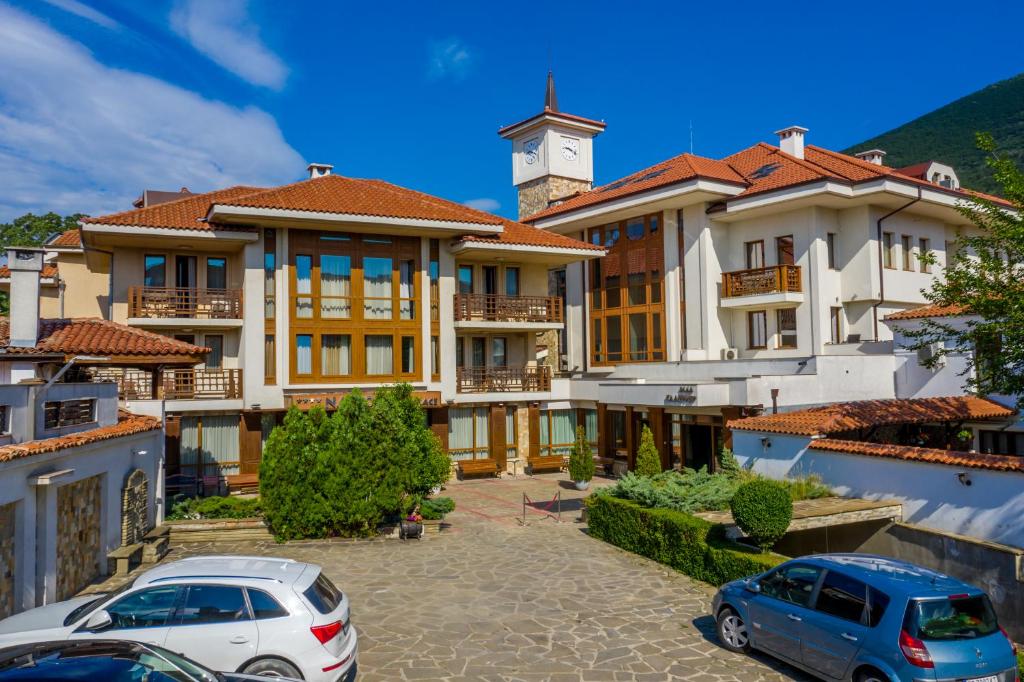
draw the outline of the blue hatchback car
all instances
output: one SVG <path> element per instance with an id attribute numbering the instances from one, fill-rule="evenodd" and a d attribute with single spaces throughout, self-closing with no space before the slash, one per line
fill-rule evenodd
<path id="1" fill-rule="evenodd" d="M 712 601 L 718 636 L 724 647 L 737 653 L 758 649 L 825 679 L 858 682 L 1018 682 L 1014 645 L 999 625 L 988 596 L 979 589 L 945 575 L 909 563 L 883 557 L 858 554 L 834 554 L 803 557 L 785 563 L 761 575 L 723 585 Z"/>

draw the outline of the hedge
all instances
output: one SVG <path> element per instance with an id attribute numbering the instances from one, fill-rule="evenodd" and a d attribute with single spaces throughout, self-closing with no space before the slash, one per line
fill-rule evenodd
<path id="1" fill-rule="evenodd" d="M 727 582 L 763 572 L 786 560 L 783 556 L 762 553 L 727 540 L 721 536 L 720 527 L 697 517 L 676 510 L 648 508 L 631 501 L 613 497 L 592 495 L 586 500 L 590 535 L 626 550 L 655 560 L 694 578 L 717 586 Z"/>

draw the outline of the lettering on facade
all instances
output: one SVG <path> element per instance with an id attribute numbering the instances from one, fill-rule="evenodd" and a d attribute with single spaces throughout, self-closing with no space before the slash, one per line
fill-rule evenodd
<path id="1" fill-rule="evenodd" d="M 695 384 L 684 384 L 680 386 L 675 394 L 668 394 L 665 398 L 666 402 L 676 404 L 694 403 L 696 399 L 696 392 L 697 388 Z"/>

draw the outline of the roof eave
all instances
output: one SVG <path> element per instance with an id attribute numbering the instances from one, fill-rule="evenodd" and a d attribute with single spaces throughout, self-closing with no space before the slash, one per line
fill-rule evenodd
<path id="1" fill-rule="evenodd" d="M 387 216 L 383 216 L 275 208 L 236 206 L 225 204 L 212 204 L 207 215 L 208 223 L 232 219 L 251 220 L 265 219 L 328 222 L 355 224 L 384 225 L 430 229 L 462 234 L 466 233 L 486 235 L 502 234 L 504 228 L 498 220 L 494 224 Z"/>
<path id="2" fill-rule="evenodd" d="M 605 123 L 581 117 L 563 115 L 561 112 L 545 111 L 520 121 L 498 129 L 499 136 L 507 139 L 545 123 L 556 123 L 589 131 L 598 134 L 604 131 L 606 127 Z"/>
<path id="3" fill-rule="evenodd" d="M 451 247 L 451 252 L 456 255 L 469 252 L 477 252 L 528 253 L 555 256 L 564 256 L 574 261 L 597 258 L 606 255 L 607 251 L 603 249 L 598 250 L 594 249 L 551 246 L 513 244 L 505 243 L 488 243 L 471 240 L 456 241 Z"/>
<path id="4" fill-rule="evenodd" d="M 139 236 L 141 231 L 142 236 L 181 238 L 215 239 L 225 241 L 252 242 L 258 241 L 260 235 L 255 232 L 236 230 L 225 230 L 177 227 L 156 227 L 141 225 L 115 225 L 95 223 L 82 223 L 83 235 L 93 234 L 98 235 L 130 235 Z"/>

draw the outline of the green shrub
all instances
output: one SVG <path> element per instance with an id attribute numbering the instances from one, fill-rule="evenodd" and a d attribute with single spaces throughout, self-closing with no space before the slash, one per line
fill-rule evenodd
<path id="1" fill-rule="evenodd" d="M 603 489 L 597 494 L 608 494 L 634 501 L 646 507 L 671 509 L 689 513 L 701 511 L 728 509 L 730 500 L 739 484 L 733 478 L 720 474 L 709 474 L 704 467 L 697 471 L 688 468 L 682 472 L 668 471 L 649 477 L 641 476 L 632 472 L 628 473 L 613 486 Z"/>
<path id="2" fill-rule="evenodd" d="M 170 520 L 199 519 L 233 519 L 254 518 L 262 516 L 261 502 L 260 498 L 219 497 L 219 496 L 203 498 L 192 498 L 176 503 L 166 518 Z"/>
<path id="3" fill-rule="evenodd" d="M 796 501 L 810 499 L 817 499 L 829 496 L 833 494 L 832 490 L 827 486 L 822 483 L 820 477 L 816 475 L 809 475 L 809 476 L 792 479 L 787 478 L 779 481 L 786 487 L 792 500 Z"/>
<path id="4" fill-rule="evenodd" d="M 787 486 L 780 482 L 768 479 L 757 479 L 742 484 L 737 490 L 731 501 L 731 509 L 734 521 L 765 553 L 780 539 L 785 535 L 792 517 L 793 503 Z"/>
<path id="5" fill-rule="evenodd" d="M 766 571 L 786 559 L 777 555 L 765 554 L 724 540 L 713 524 L 688 514 L 673 510 L 645 508 L 634 502 L 609 495 L 591 495 L 586 501 L 590 535 L 627 550 L 663 563 L 691 577 L 717 586 L 727 582 Z"/>
<path id="6" fill-rule="evenodd" d="M 568 468 L 570 479 L 574 481 L 589 481 L 593 479 L 595 472 L 595 465 L 591 448 L 586 436 L 585 428 L 579 425 L 576 430 L 576 438 L 570 455 Z"/>
<path id="7" fill-rule="evenodd" d="M 427 520 L 439 520 L 455 509 L 455 503 L 453 499 L 449 497 L 440 497 L 423 500 L 420 505 L 420 512 L 423 518 Z"/>
<path id="8" fill-rule="evenodd" d="M 662 468 L 660 456 L 655 445 L 652 432 L 648 426 L 644 425 L 642 432 L 640 444 L 637 454 L 635 466 L 635 473 L 639 476 L 654 476 L 662 472 Z"/>

